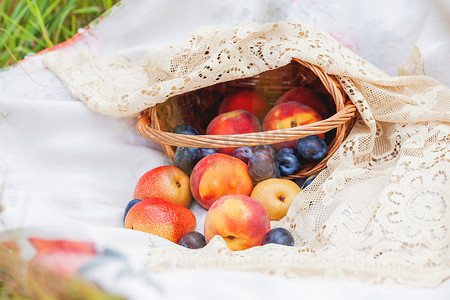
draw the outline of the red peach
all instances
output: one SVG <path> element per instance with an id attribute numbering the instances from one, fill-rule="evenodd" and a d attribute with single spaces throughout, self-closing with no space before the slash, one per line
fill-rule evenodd
<path id="1" fill-rule="evenodd" d="M 261 132 L 261 125 L 258 119 L 254 115 L 247 111 L 243 110 L 237 110 L 221 114 L 216 117 L 211 121 L 206 130 L 206 135 L 224 135 L 239 134 L 255 132 Z M 235 148 L 219 148 L 219 151 L 231 155 Z"/>
<path id="2" fill-rule="evenodd" d="M 209 209 L 216 200 L 225 195 L 232 194 L 240 194 L 249 196 L 253 187 L 252 180 L 248 172 L 248 167 L 244 162 L 237 158 L 219 153 L 207 156 L 200 160 L 194 168 L 191 174 L 191 189 L 193 196 L 205 209 Z"/>
<path id="3" fill-rule="evenodd" d="M 125 228 L 138 230 L 162 237 L 176 243 L 182 236 L 191 231 L 195 230 L 196 224 L 196 219 L 194 215 L 191 211 L 184 207 L 165 200 L 160 198 L 148 198 L 134 205 L 129 211 L 125 219 Z"/>
<path id="4" fill-rule="evenodd" d="M 155 168 L 147 172 L 141 177 L 136 185 L 133 198 L 138 199 L 152 198 L 154 197 L 163 199 L 188 208 L 192 200 L 190 189 L 190 182 L 189 178 L 182 170 L 175 166 L 168 165 Z"/>
<path id="5" fill-rule="evenodd" d="M 281 129 L 285 129 L 295 127 L 312 123 L 322 120 L 320 116 L 316 111 L 309 107 L 305 105 L 294 102 L 286 102 L 278 105 L 271 109 L 264 119 L 263 124 L 263 130 L 267 131 L 272 130 Z M 283 142 L 272 145 L 277 150 L 284 148 L 295 148 L 296 144 L 296 140 L 291 141 Z M 323 133 L 320 137 L 324 138 Z"/>
<path id="6" fill-rule="evenodd" d="M 242 90 L 242 91 L 226 96 L 222 102 L 219 108 L 218 114 L 220 114 L 236 110 L 244 110 L 249 112 L 256 116 L 258 119 L 262 120 L 266 114 L 270 109 L 270 105 L 266 98 L 259 93 L 253 90 Z"/>
<path id="7" fill-rule="evenodd" d="M 219 235 L 223 237 L 230 249 L 234 251 L 239 250 L 244 250 L 252 247 L 261 245 L 266 234 L 270 229 L 270 224 L 269 215 L 260 202 L 250 197 L 242 195 L 226 195 L 217 200 L 211 207 L 207 214 L 204 225 L 205 239 L 209 242 L 214 236 Z"/>
<path id="8" fill-rule="evenodd" d="M 328 115 L 327 113 L 327 109 L 323 101 L 319 95 L 314 90 L 304 87 L 299 87 L 288 90 L 275 102 L 274 106 L 284 103 L 289 102 L 296 102 L 310 107 L 316 111 L 321 117 L 325 119 Z"/>

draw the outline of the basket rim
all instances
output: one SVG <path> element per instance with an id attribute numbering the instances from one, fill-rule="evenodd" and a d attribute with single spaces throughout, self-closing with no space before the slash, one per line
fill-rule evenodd
<path id="1" fill-rule="evenodd" d="M 225 135 L 186 135 L 178 134 L 161 130 L 158 115 L 158 105 L 151 107 L 141 112 L 141 116 L 136 124 L 136 128 L 139 134 L 144 137 L 161 145 L 164 151 L 172 160 L 175 154 L 171 146 L 187 147 L 210 148 L 223 148 L 264 145 L 268 145 L 286 141 L 292 141 L 306 136 L 325 133 L 336 128 L 336 133 L 334 137 L 328 144 L 328 155 L 321 161 L 314 164 L 305 164 L 297 174 L 282 177 L 292 179 L 304 177 L 314 174 L 325 168 L 328 160 L 337 150 L 344 139 L 348 134 L 350 129 L 356 118 L 357 113 L 357 109 L 353 102 L 351 101 L 334 75 L 325 73 L 320 67 L 298 59 L 294 58 L 290 62 L 296 62 L 312 71 L 318 78 L 335 103 L 336 112 L 328 118 L 312 123 L 291 128 L 239 134 Z"/>
<path id="2" fill-rule="evenodd" d="M 311 135 L 323 133 L 339 127 L 344 123 L 351 120 L 355 116 L 356 108 L 353 104 L 347 103 L 344 108 L 334 114 L 330 117 L 313 123 L 290 128 L 248 133 L 227 135 L 185 135 L 164 131 L 150 127 L 148 122 L 150 115 L 146 109 L 137 123 L 137 130 L 143 137 L 172 146 L 198 147 L 205 148 L 235 147 L 240 145 L 231 143 L 244 143 L 248 146 L 252 146 L 261 145 L 261 139 L 265 138 L 269 138 L 266 144 L 270 144 L 292 140 Z"/>

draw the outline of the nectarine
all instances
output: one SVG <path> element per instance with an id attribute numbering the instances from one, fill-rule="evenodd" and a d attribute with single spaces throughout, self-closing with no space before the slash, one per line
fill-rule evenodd
<path id="1" fill-rule="evenodd" d="M 204 228 L 205 237 L 208 242 L 216 235 L 222 236 L 230 249 L 234 251 L 239 250 L 244 250 L 252 247 L 261 245 L 266 234 L 270 229 L 270 221 L 267 213 L 262 204 L 250 197 L 242 195 L 226 195 L 217 200 L 211 207 L 206 216 Z"/>
<path id="2" fill-rule="evenodd" d="M 266 98 L 260 93 L 256 91 L 252 90 L 242 90 L 242 91 L 228 95 L 224 99 L 219 107 L 218 114 L 220 114 L 236 110 L 244 110 L 249 112 L 256 116 L 258 119 L 262 120 L 266 114 L 270 109 L 270 105 Z"/>
<path id="3" fill-rule="evenodd" d="M 263 124 L 263 130 L 266 131 L 280 129 L 285 129 L 295 127 L 312 123 L 322 120 L 320 116 L 316 111 L 309 107 L 305 105 L 294 102 L 286 102 L 278 105 L 272 108 L 268 113 L 264 119 Z M 283 142 L 272 145 L 275 149 L 279 150 L 283 148 L 295 148 L 296 144 L 296 140 L 291 141 Z"/>
<path id="4" fill-rule="evenodd" d="M 310 107 L 316 111 L 323 118 L 327 118 L 327 109 L 323 101 L 319 95 L 313 90 L 309 88 L 303 87 L 298 87 L 291 89 L 286 92 L 275 102 L 274 106 L 284 103 L 289 102 L 296 102 Z"/>
<path id="5" fill-rule="evenodd" d="M 254 115 L 247 111 L 243 110 L 237 110 L 221 114 L 216 117 L 211 121 L 206 130 L 206 135 L 224 135 L 239 134 L 255 132 L 261 132 L 261 125 L 258 119 Z M 219 152 L 225 153 L 231 155 L 236 148 L 219 148 Z"/>
<path id="6" fill-rule="evenodd" d="M 190 180 L 192 195 L 205 209 L 209 209 L 214 202 L 221 197 L 228 194 L 240 194 L 249 196 L 253 187 L 253 184 L 249 174 L 247 165 L 239 159 L 225 154 L 217 153 L 208 156 L 199 161 L 192 171 Z"/>

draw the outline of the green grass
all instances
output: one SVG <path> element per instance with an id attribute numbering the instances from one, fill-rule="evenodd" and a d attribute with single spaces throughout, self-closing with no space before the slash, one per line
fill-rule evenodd
<path id="1" fill-rule="evenodd" d="M 112 7 L 119 0 L 9 0 L 0 0 L 0 68 L 10 65 L 23 58 L 30 53 L 36 53 L 43 49 L 51 47 L 70 38 L 77 33 L 78 29 L 84 27 L 104 12 Z"/>

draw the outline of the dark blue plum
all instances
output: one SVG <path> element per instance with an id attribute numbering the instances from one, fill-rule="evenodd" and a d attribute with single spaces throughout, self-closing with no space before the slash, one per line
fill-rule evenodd
<path id="1" fill-rule="evenodd" d="M 123 219 L 124 222 L 126 217 L 126 216 L 128 212 L 133 206 L 141 201 L 141 199 L 134 199 L 130 201 L 129 201 L 125 208 Z"/>
<path id="2" fill-rule="evenodd" d="M 294 244 L 294 239 L 291 233 L 287 230 L 283 228 L 273 228 L 266 234 L 263 241 L 263 245 L 265 245 L 271 243 L 289 246 L 293 246 Z"/>
<path id="3" fill-rule="evenodd" d="M 275 160 L 277 156 L 277 151 L 272 147 L 268 145 L 259 145 L 254 148 L 254 152 L 264 150 L 262 151 L 266 151 L 270 153 Z"/>
<path id="4" fill-rule="evenodd" d="M 192 231 L 184 235 L 178 242 L 178 244 L 184 247 L 192 249 L 197 249 L 202 248 L 207 244 L 204 235 L 196 231 Z"/>
<path id="5" fill-rule="evenodd" d="M 299 160 L 295 154 L 294 153 L 294 149 L 288 148 L 284 148 L 279 150 L 277 159 L 277 163 L 280 171 L 280 175 L 283 176 L 291 175 L 295 174 L 300 170 L 301 164 Z"/>
<path id="6" fill-rule="evenodd" d="M 236 148 L 232 154 L 232 156 L 233 156 L 241 160 L 245 163 L 247 164 L 249 159 L 253 154 L 254 152 L 252 147 L 239 147 L 241 148 Z"/>
<path id="7" fill-rule="evenodd" d="M 194 128 L 188 125 L 180 124 L 174 127 L 172 131 L 173 131 L 173 133 L 188 135 L 199 135 L 199 131 Z"/>
<path id="8" fill-rule="evenodd" d="M 299 178 L 291 180 L 298 185 L 301 189 L 303 189 L 303 185 L 304 185 L 306 178 Z"/>
<path id="9" fill-rule="evenodd" d="M 290 148 L 283 148 L 278 151 L 278 156 L 283 155 L 294 154 L 295 156 L 295 152 L 294 149 Z"/>
<path id="10" fill-rule="evenodd" d="M 327 156 L 328 152 L 327 146 L 324 140 L 316 135 L 313 135 L 302 138 L 298 140 L 296 146 L 296 150 L 300 158 L 301 158 L 307 161 L 320 161 Z"/>
<path id="11" fill-rule="evenodd" d="M 201 156 L 201 152 L 199 148 L 189 147 L 178 147 L 175 153 L 174 158 L 174 165 L 183 170 L 189 177 L 192 171 L 192 170 L 200 159 L 202 158 Z"/>
<path id="12" fill-rule="evenodd" d="M 266 179 L 273 178 L 279 178 L 280 176 L 279 170 L 275 160 L 269 152 L 264 150 L 257 151 L 250 157 L 248 162 L 249 174 L 253 181 L 256 183 L 260 182 Z"/>
<path id="13" fill-rule="evenodd" d="M 207 156 L 212 154 L 219 153 L 218 148 L 200 148 L 201 154 L 201 158 L 203 158 Z"/>
<path id="14" fill-rule="evenodd" d="M 302 187 L 301 188 L 303 189 L 307 187 L 307 186 L 311 184 L 316 176 L 317 175 L 312 175 L 308 177 L 307 177 Z"/>

